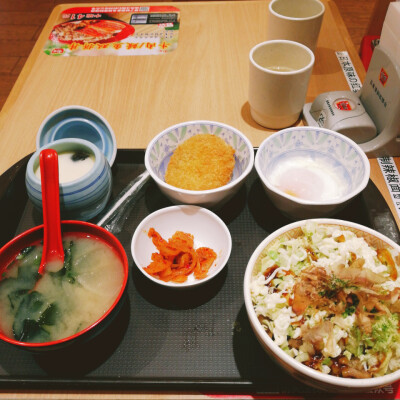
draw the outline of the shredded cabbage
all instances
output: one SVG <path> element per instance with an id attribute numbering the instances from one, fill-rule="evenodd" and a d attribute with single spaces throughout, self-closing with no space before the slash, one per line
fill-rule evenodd
<path id="1" fill-rule="evenodd" d="M 400 275 L 396 252 L 391 248 L 377 249 L 367 243 L 366 239 L 357 235 L 350 229 L 340 226 L 317 224 L 311 221 L 302 226 L 299 236 L 292 238 L 281 238 L 264 250 L 256 265 L 251 285 L 251 294 L 256 314 L 275 343 L 297 360 L 324 373 L 353 378 L 366 378 L 390 373 L 400 368 L 400 335 L 399 331 L 400 295 Z"/>

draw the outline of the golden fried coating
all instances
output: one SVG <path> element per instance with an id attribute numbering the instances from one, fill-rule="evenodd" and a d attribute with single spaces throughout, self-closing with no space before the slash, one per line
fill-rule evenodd
<path id="1" fill-rule="evenodd" d="M 177 147 L 168 164 L 165 177 L 165 181 L 169 184 L 179 188 L 190 190 L 206 190 L 216 188 L 225 185 L 230 181 L 235 164 L 234 153 L 236 151 L 221 138 L 211 134 L 198 134 L 188 139 Z"/>

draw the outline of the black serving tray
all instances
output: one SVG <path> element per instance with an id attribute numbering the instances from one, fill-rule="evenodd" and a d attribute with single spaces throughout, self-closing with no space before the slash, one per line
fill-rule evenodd
<path id="1" fill-rule="evenodd" d="M 259 243 L 270 233 L 291 222 L 274 207 L 265 194 L 254 169 L 239 193 L 216 213 L 225 221 L 232 235 L 232 253 L 226 268 L 214 279 L 196 288 L 182 291 L 161 287 L 146 278 L 133 263 L 130 248 L 133 232 L 142 219 L 155 210 L 172 205 L 151 181 L 142 189 L 143 193 L 131 208 L 120 233 L 116 234 L 126 250 L 130 266 L 130 274 L 125 303 L 115 320 L 101 333 L 88 343 L 42 354 L 34 354 L 14 347 L 4 342 L 0 342 L 0 389 L 30 389 L 131 390 L 168 390 L 258 392 L 269 394 L 296 394 L 317 392 L 293 378 L 274 363 L 259 345 L 248 322 L 243 297 L 243 279 L 248 260 Z M 27 198 L 24 180 L 28 155 L 0 177 L 0 241 L 2 246 L 18 233 L 42 223 L 42 217 Z M 334 218 L 353 221 L 374 228 L 398 243 L 400 237 L 396 223 L 385 201 L 371 180 L 366 189 Z M 113 168 L 113 198 L 133 179 L 144 170 L 144 150 L 119 150 Z"/>

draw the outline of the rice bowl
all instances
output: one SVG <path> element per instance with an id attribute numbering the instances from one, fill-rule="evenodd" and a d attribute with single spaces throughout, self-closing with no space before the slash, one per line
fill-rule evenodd
<path id="1" fill-rule="evenodd" d="M 386 385 L 400 379 L 400 344 L 399 323 L 400 309 L 399 246 L 381 234 L 363 226 L 341 220 L 318 219 L 294 223 L 280 229 L 264 240 L 254 252 L 248 264 L 245 276 L 244 291 L 247 314 L 257 339 L 271 356 L 296 377 L 315 387 L 331 390 L 345 390 L 361 391 Z"/>

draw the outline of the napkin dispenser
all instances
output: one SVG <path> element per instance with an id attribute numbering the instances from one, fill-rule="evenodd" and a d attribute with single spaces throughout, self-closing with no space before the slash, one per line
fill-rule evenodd
<path id="1" fill-rule="evenodd" d="M 316 97 L 313 103 L 306 103 L 303 108 L 303 115 L 308 125 L 324 127 L 342 133 L 358 143 L 367 155 L 371 157 L 394 156 L 400 156 L 400 40 L 400 29 L 396 18 L 400 13 L 400 2 L 390 4 L 383 28 L 380 43 L 374 50 L 363 86 L 357 93 L 350 91 L 336 91 L 323 93 Z"/>
<path id="2" fill-rule="evenodd" d="M 324 127 L 342 133 L 358 143 L 367 155 L 372 157 L 393 156 L 400 156 L 400 70 L 398 65 L 392 60 L 390 55 L 379 44 L 374 50 L 362 89 L 356 93 L 349 91 L 336 91 L 323 93 L 316 97 L 313 103 L 304 104 L 303 115 L 308 125 Z"/>

